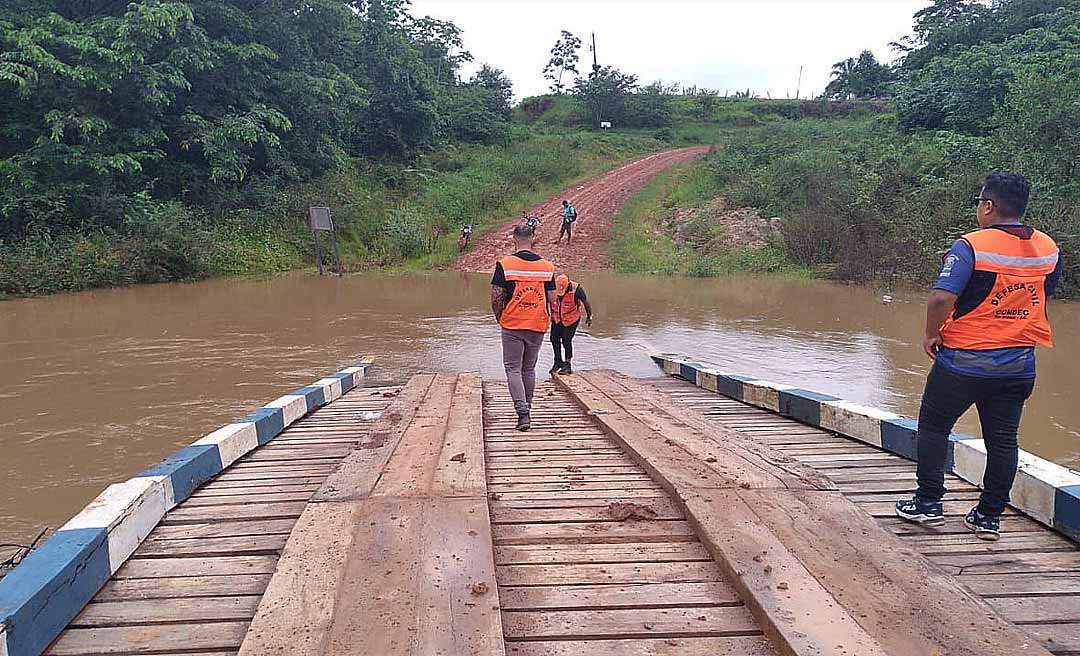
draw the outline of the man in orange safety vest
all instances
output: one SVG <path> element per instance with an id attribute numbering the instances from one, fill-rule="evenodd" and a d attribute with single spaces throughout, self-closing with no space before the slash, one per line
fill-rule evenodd
<path id="1" fill-rule="evenodd" d="M 534 236 L 533 229 L 524 224 L 514 227 L 515 252 L 497 261 L 492 280 L 492 311 L 501 328 L 503 359 L 509 390 L 515 406 L 518 430 L 527 431 L 530 427 L 530 413 L 535 383 L 535 367 L 544 336 L 550 322 L 548 309 L 555 299 L 554 265 L 531 250 Z"/>
<path id="2" fill-rule="evenodd" d="M 586 326 L 592 326 L 593 311 L 584 289 L 576 282 L 572 281 L 563 273 L 555 278 L 555 300 L 551 306 L 551 342 L 554 353 L 554 365 L 548 373 L 553 374 L 572 374 L 573 347 L 572 342 L 580 323 L 582 305 L 586 312 Z"/>
<path id="3" fill-rule="evenodd" d="M 997 540 L 1000 536 L 1000 517 L 1007 504 L 1018 466 L 1018 430 L 1024 406 L 1035 385 L 1035 345 L 1053 346 L 1046 306 L 1061 279 L 1062 264 L 1057 244 L 1048 235 L 1022 222 L 1029 201 L 1030 185 L 1022 175 L 995 172 L 987 177 L 980 193 L 974 198 L 979 228 L 956 241 L 943 261 L 943 267 L 929 299 L 923 348 L 933 363 L 923 395 L 917 433 L 918 489 L 913 498 L 897 501 L 896 514 L 909 521 L 930 525 L 943 525 L 944 476 L 949 453 L 949 437 L 958 418 L 974 404 L 978 409 L 987 456 L 980 501 L 965 517 L 965 525 L 983 540 Z"/>

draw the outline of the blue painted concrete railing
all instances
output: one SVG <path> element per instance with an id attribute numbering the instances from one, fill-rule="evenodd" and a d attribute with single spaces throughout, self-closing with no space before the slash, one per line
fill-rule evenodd
<path id="1" fill-rule="evenodd" d="M 713 365 L 697 362 L 682 355 L 664 354 L 651 356 L 665 373 L 681 377 L 707 390 L 796 419 L 805 423 L 844 435 L 912 460 L 916 459 L 917 422 L 892 413 L 864 406 L 821 393 L 725 372 Z M 1011 505 L 1038 521 L 1080 542 L 1080 473 L 1021 450 L 1017 477 L 1013 488 Z M 961 434 L 953 434 L 950 439 L 947 466 L 951 472 L 975 485 L 981 485 L 986 459 L 984 440 Z"/>
<path id="2" fill-rule="evenodd" d="M 119 568 L 171 508 L 188 498 L 194 490 L 249 452 L 271 440 L 296 420 L 336 399 L 358 385 L 370 364 L 361 363 L 286 395 L 181 449 L 155 466 L 122 483 L 111 485 L 0 581 L 0 656 L 39 656 Z"/>

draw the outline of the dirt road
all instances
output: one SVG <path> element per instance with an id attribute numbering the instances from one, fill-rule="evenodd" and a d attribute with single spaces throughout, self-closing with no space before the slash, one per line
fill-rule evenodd
<path id="1" fill-rule="evenodd" d="M 529 210 L 542 218 L 536 251 L 555 263 L 559 270 L 575 272 L 602 270 L 608 267 L 608 240 L 613 218 L 622 206 L 658 174 L 671 166 L 688 161 L 709 151 L 708 145 L 666 151 L 638 158 L 622 166 L 569 189 Z M 511 231 L 520 220 L 515 219 L 488 234 L 453 265 L 456 270 L 479 272 L 490 272 L 498 258 L 511 253 L 513 249 Z M 570 200 L 577 209 L 578 219 L 575 224 L 573 242 L 568 245 L 565 239 L 558 246 L 554 243 L 559 234 L 562 212 L 561 202 L 564 198 Z"/>

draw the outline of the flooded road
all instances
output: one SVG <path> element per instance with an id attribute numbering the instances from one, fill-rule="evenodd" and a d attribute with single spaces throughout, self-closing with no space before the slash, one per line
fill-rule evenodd
<path id="1" fill-rule="evenodd" d="M 502 377 L 498 332 L 488 313 L 489 279 L 472 273 L 401 276 L 359 275 L 341 279 L 299 274 L 265 280 L 216 280 L 198 284 L 148 286 L 0 303 L 0 543 L 26 541 L 43 526 L 58 527 L 108 484 L 125 479 L 217 427 L 286 392 L 369 355 L 376 360 L 368 384 L 400 382 L 416 371 L 480 370 L 485 377 Z M 682 352 L 737 372 L 805 387 L 914 416 L 929 363 L 919 347 L 923 317 L 922 294 L 899 294 L 887 305 L 873 289 L 769 278 L 675 279 L 588 274 L 580 279 L 597 311 L 596 323 L 576 340 L 575 368 L 611 367 L 639 377 L 659 374 L 647 355 L 651 351 Z M 1021 446 L 1060 463 L 1080 469 L 1080 405 L 1073 399 L 1080 385 L 1080 304 L 1058 304 L 1051 309 L 1058 348 L 1040 352 L 1039 383 L 1022 425 Z M 973 412 L 963 419 L 963 431 L 979 434 Z M 551 364 L 551 348 L 545 347 L 539 367 L 545 372 Z"/>

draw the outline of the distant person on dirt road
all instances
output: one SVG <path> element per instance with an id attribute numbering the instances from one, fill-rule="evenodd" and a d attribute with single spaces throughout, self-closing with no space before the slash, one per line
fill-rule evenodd
<path id="1" fill-rule="evenodd" d="M 1033 391 L 1036 376 L 1035 345 L 1053 346 L 1046 307 L 1061 278 L 1062 267 L 1058 246 L 1051 237 L 1021 222 L 1029 202 L 1030 185 L 1022 175 L 995 172 L 987 177 L 979 194 L 973 198 L 980 229 L 965 235 L 953 244 L 929 298 L 923 348 L 933 362 L 922 400 L 917 433 L 917 490 L 914 497 L 896 502 L 896 514 L 909 521 L 929 525 L 943 525 L 944 478 L 950 435 L 957 419 L 974 404 L 977 408 L 986 449 L 986 461 L 980 502 L 965 516 L 965 525 L 985 541 L 1000 538 L 1000 517 L 1008 502 L 1018 466 L 1018 430 L 1025 403 Z"/>
<path id="2" fill-rule="evenodd" d="M 573 225 L 577 219 L 577 212 L 573 205 L 567 200 L 562 200 L 563 212 L 563 219 L 559 237 L 555 243 L 559 244 L 564 234 L 566 235 L 568 244 L 571 243 Z"/>
<path id="3" fill-rule="evenodd" d="M 501 328 L 503 360 L 510 393 L 514 403 L 517 416 L 517 430 L 526 431 L 530 429 L 530 412 L 535 384 L 535 368 L 541 346 L 550 321 L 548 309 L 555 300 L 554 265 L 532 251 L 533 230 L 520 224 L 513 231 L 516 252 L 497 261 L 492 280 L 491 304 L 493 313 Z"/>
<path id="4" fill-rule="evenodd" d="M 586 326 L 592 326 L 593 311 L 584 290 L 579 284 L 569 279 L 566 275 L 560 274 L 555 279 L 555 299 L 551 307 L 551 342 L 554 353 L 554 365 L 549 371 L 550 375 L 572 373 L 573 346 L 572 342 L 580 323 L 582 305 L 586 312 Z"/>

